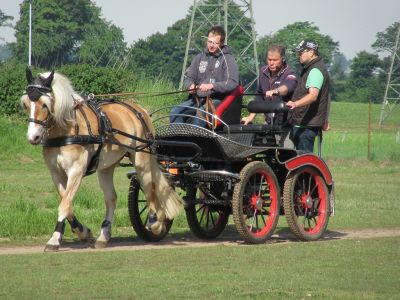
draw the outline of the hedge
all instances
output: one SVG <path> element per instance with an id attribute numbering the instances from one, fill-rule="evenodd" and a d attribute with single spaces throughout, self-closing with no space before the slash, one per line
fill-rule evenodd
<path id="1" fill-rule="evenodd" d="M 88 65 L 81 64 L 79 65 L 66 65 L 54 70 L 69 78 L 75 90 L 83 95 L 91 93 L 97 94 L 112 93 L 117 93 L 127 91 L 132 91 L 136 84 L 136 79 L 131 72 L 123 70 L 116 71 L 111 68 L 95 67 Z M 0 114 L 7 115 L 22 114 L 19 103 L 19 100 L 24 92 L 27 83 L 25 72 L 27 65 L 13 61 L 9 61 L 0 65 Z M 31 68 L 34 76 L 47 70 Z"/>

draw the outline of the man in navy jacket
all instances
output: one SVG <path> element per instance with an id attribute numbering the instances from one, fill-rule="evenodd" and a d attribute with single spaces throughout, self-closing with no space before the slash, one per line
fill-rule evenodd
<path id="1" fill-rule="evenodd" d="M 285 48 L 280 45 L 271 45 L 268 49 L 266 57 L 266 63 L 268 64 L 260 68 L 260 76 L 258 82 L 257 95 L 255 99 L 257 101 L 282 101 L 287 102 L 291 99 L 297 84 L 297 78 L 293 69 L 289 66 L 287 64 L 285 60 Z M 265 115 L 267 124 L 272 122 L 283 127 L 283 132 L 279 145 L 287 147 L 292 147 L 292 145 L 287 137 L 291 127 L 287 121 L 287 112 L 283 112 L 272 115 Z M 254 119 L 256 114 L 252 112 L 249 116 L 242 118 L 242 124 L 250 124 Z"/>

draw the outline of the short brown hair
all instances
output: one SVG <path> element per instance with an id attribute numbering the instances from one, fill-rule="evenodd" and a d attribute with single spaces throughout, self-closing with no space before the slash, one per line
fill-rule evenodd
<path id="1" fill-rule="evenodd" d="M 220 38 L 221 43 L 224 43 L 226 34 L 224 29 L 220 26 L 212 26 L 214 27 L 210 28 L 207 34 L 207 36 L 211 33 L 215 34 L 213 35 L 217 35 L 221 36 L 221 40 Z"/>
<path id="2" fill-rule="evenodd" d="M 282 45 L 276 44 L 271 44 L 268 48 L 267 50 L 265 59 L 267 60 L 268 54 L 268 52 L 278 52 L 282 58 L 283 61 L 285 61 L 286 52 L 286 48 Z"/>

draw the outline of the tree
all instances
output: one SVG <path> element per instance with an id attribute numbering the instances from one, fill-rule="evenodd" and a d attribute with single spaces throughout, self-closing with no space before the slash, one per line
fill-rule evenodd
<path id="1" fill-rule="evenodd" d="M 121 52 L 121 45 L 124 46 L 122 32 L 119 28 L 113 27 L 108 23 L 100 18 L 100 9 L 93 4 L 90 0 L 72 0 L 68 1 L 56 0 L 35 0 L 32 6 L 32 61 L 34 65 L 48 69 L 56 67 L 66 63 L 76 62 L 81 60 L 92 63 L 94 61 L 86 54 L 90 52 L 99 56 L 104 40 L 109 40 L 109 34 L 117 38 L 112 41 L 117 43 L 117 50 Z M 20 18 L 16 25 L 16 36 L 17 40 L 13 48 L 15 56 L 20 60 L 25 61 L 28 55 L 28 37 L 29 1 L 25 0 L 21 5 Z M 105 34 L 95 34 L 96 30 L 103 30 Z M 106 47 L 111 48 L 109 41 L 107 41 Z M 97 39 L 98 43 L 93 43 L 93 39 Z M 117 54 L 123 56 L 122 52 Z"/>
<path id="2" fill-rule="evenodd" d="M 339 93 L 338 98 L 342 100 L 354 102 L 368 102 L 371 100 L 374 102 L 380 102 L 384 91 L 384 80 L 382 80 L 384 73 L 381 68 L 382 63 L 377 54 L 372 54 L 365 51 L 361 51 L 355 56 L 350 65 L 350 73 L 346 84 L 345 91 L 341 93 Z"/>
<path id="3" fill-rule="evenodd" d="M 400 22 L 395 22 L 390 26 L 383 32 L 378 32 L 376 36 L 377 36 L 377 40 L 372 44 L 372 48 L 377 52 L 383 52 L 387 51 L 392 55 L 395 49 L 396 38 L 398 31 L 400 27 Z"/>
<path id="4" fill-rule="evenodd" d="M 5 15 L 1 9 L 0 10 L 0 27 L 12 27 L 12 25 L 9 21 L 13 20 L 14 18 L 11 16 Z M 0 40 L 4 40 L 4 38 L 0 37 Z"/>
<path id="5" fill-rule="evenodd" d="M 332 62 L 329 67 L 329 71 L 331 82 L 331 100 L 337 100 L 337 95 L 345 90 L 348 77 L 346 73 L 349 67 L 349 63 L 345 56 L 340 52 L 333 54 Z"/>
<path id="6" fill-rule="evenodd" d="M 136 42 L 131 49 L 130 66 L 135 72 L 148 74 L 154 76 L 166 76 L 178 85 L 180 79 L 183 61 L 190 22 L 193 7 L 191 7 L 186 17 L 176 22 L 169 28 L 165 34 L 156 33 L 144 40 L 142 39 Z M 248 37 L 245 36 L 237 29 L 241 26 L 250 30 L 251 20 L 246 17 L 239 17 L 241 14 L 240 7 L 233 3 L 229 8 L 230 18 L 235 21 L 228 24 L 228 43 L 235 56 L 249 44 Z M 217 13 L 211 13 L 216 10 L 219 0 L 208 0 L 202 11 L 205 15 L 212 15 L 213 17 L 208 19 L 208 23 L 202 22 L 203 17 L 199 15 L 195 16 L 193 28 L 205 36 L 212 23 L 217 25 Z M 205 47 L 205 39 L 199 35 L 194 43 L 197 47 L 190 50 L 189 61 Z M 244 80 L 249 72 L 239 63 L 239 68 L 242 80 Z"/>
<path id="7" fill-rule="evenodd" d="M 319 32 L 319 28 L 311 22 L 295 22 L 284 27 L 273 34 L 260 37 L 258 44 L 258 50 L 260 62 L 265 62 L 266 49 L 272 44 L 279 44 L 283 45 L 288 49 L 287 54 L 290 54 L 291 50 L 297 46 L 303 39 L 310 39 L 315 41 L 319 46 L 319 52 L 327 65 L 330 65 L 333 57 L 338 51 L 339 43 L 334 41 L 329 35 L 324 35 Z M 295 55 L 288 55 L 287 60 L 292 67 L 299 68 L 299 64 Z"/>

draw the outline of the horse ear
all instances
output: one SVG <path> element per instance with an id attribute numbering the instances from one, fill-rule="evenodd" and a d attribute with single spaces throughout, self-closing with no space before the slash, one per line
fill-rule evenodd
<path id="1" fill-rule="evenodd" d="M 46 78 L 42 80 L 42 84 L 46 87 L 51 87 L 51 83 L 54 77 L 54 70 L 52 70 L 49 76 Z"/>
<path id="2" fill-rule="evenodd" d="M 28 84 L 31 84 L 34 80 L 32 73 L 29 67 L 27 67 L 26 70 L 26 77 Z"/>

